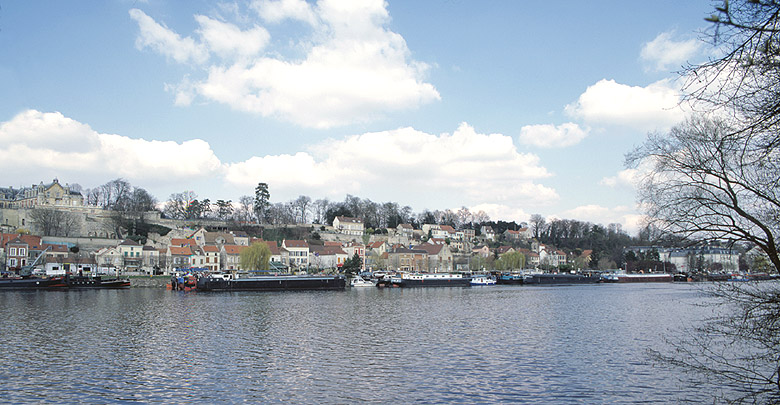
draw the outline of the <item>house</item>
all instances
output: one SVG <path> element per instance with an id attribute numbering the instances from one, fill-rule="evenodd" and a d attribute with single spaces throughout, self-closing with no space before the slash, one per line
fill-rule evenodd
<path id="1" fill-rule="evenodd" d="M 510 253 L 515 252 L 515 249 L 510 246 L 503 245 L 496 248 L 496 254 L 500 256 L 506 253 Z"/>
<path id="2" fill-rule="evenodd" d="M 281 251 L 279 247 L 275 241 L 260 241 L 266 243 L 269 248 L 271 255 L 269 261 L 280 265 L 283 263 Z"/>
<path id="3" fill-rule="evenodd" d="M 107 273 L 110 269 L 113 273 L 114 270 L 122 268 L 124 262 L 118 246 L 111 247 L 100 248 L 95 255 L 95 259 L 100 273 Z"/>
<path id="4" fill-rule="evenodd" d="M 310 251 L 309 264 L 310 266 L 319 270 L 332 269 L 337 269 L 341 267 L 347 259 L 348 257 L 347 253 L 339 246 L 313 245 L 309 246 Z"/>
<path id="5" fill-rule="evenodd" d="M 495 241 L 495 233 L 492 227 L 486 225 L 481 227 L 481 233 L 484 239 L 485 239 L 489 241 Z"/>
<path id="6" fill-rule="evenodd" d="M 250 244 L 250 238 L 249 236 L 246 232 L 242 231 L 233 231 L 231 232 L 235 244 L 241 246 L 249 246 Z"/>
<path id="7" fill-rule="evenodd" d="M 142 264 L 141 266 L 144 271 L 150 274 L 154 274 L 159 273 L 162 267 L 160 260 L 160 251 L 152 246 L 148 246 L 144 245 L 146 246 L 142 246 Z"/>
<path id="8" fill-rule="evenodd" d="M 210 271 L 215 272 L 221 270 L 221 253 L 220 248 L 214 245 L 206 245 L 201 248 L 202 252 L 205 257 L 204 267 Z"/>
<path id="9" fill-rule="evenodd" d="M 531 250 L 522 248 L 515 251 L 525 255 L 525 263 L 527 268 L 537 268 L 540 264 L 540 256 L 538 253 Z"/>
<path id="10" fill-rule="evenodd" d="M 196 239 L 192 238 L 172 238 L 169 244 L 169 246 L 183 247 L 184 246 L 197 246 L 199 245 Z M 204 240 L 204 245 L 205 243 L 205 238 Z"/>
<path id="11" fill-rule="evenodd" d="M 48 207 L 78 207 L 83 206 L 83 197 L 81 193 L 70 189 L 69 185 L 62 186 L 56 178 L 49 184 L 42 183 L 26 188 L 15 190 L 13 188 L 3 189 L 0 193 L 2 201 L 2 208 L 25 208 Z"/>
<path id="12" fill-rule="evenodd" d="M 366 258 L 366 247 L 362 243 L 354 242 L 355 241 L 348 243 L 344 246 L 342 248 L 349 258 L 352 258 L 356 253 L 362 262 L 361 270 L 365 270 Z"/>
<path id="13" fill-rule="evenodd" d="M 6 268 L 13 270 L 18 270 L 32 262 L 29 256 L 29 244 L 18 236 L 17 237 L 9 241 L 5 244 L 6 260 Z"/>
<path id="14" fill-rule="evenodd" d="M 412 249 L 423 250 L 427 252 L 427 265 L 425 271 L 434 273 L 443 272 L 452 272 L 454 266 L 453 255 L 449 248 L 446 244 L 435 244 L 425 243 L 416 246 Z"/>
<path id="15" fill-rule="evenodd" d="M 170 270 L 175 271 L 179 271 L 190 268 L 191 266 L 190 260 L 193 254 L 190 246 L 169 246 L 166 255 L 168 258 L 167 263 Z"/>
<path id="16" fill-rule="evenodd" d="M 362 236 L 364 232 L 364 225 L 361 219 L 350 217 L 340 216 L 336 216 L 333 221 L 333 226 L 336 232 L 349 235 L 358 236 Z"/>
<path id="17" fill-rule="evenodd" d="M 472 255 L 479 255 L 483 257 L 484 258 L 486 258 L 490 256 L 491 252 L 488 246 L 484 245 L 482 245 L 472 249 Z"/>
<path id="18" fill-rule="evenodd" d="M 455 232 L 455 239 L 465 241 L 472 241 L 475 237 L 475 230 L 471 229 L 462 229 Z"/>
<path id="19" fill-rule="evenodd" d="M 231 245 L 223 245 L 220 249 L 221 261 L 221 265 L 223 270 L 240 270 L 241 266 L 240 253 L 246 248 L 245 246 Z"/>
<path id="20" fill-rule="evenodd" d="M 376 254 L 380 255 L 385 253 L 388 249 L 388 247 L 387 242 L 383 241 L 376 241 L 368 244 L 366 248 L 367 252 L 372 254 Z"/>
<path id="21" fill-rule="evenodd" d="M 456 237 L 456 231 L 452 226 L 446 225 L 441 225 L 439 230 L 435 233 L 434 237 L 437 238 L 448 239 L 452 239 Z"/>
<path id="22" fill-rule="evenodd" d="M 507 241 L 514 242 L 519 242 L 521 239 L 521 235 L 519 231 L 507 229 L 504 233 L 504 237 Z"/>
<path id="23" fill-rule="evenodd" d="M 412 239 L 414 235 L 414 229 L 411 224 L 400 224 L 396 227 L 396 231 L 398 235 L 408 238 L 408 239 Z"/>
<path id="24" fill-rule="evenodd" d="M 124 271 L 135 272 L 140 271 L 142 262 L 143 261 L 142 256 L 143 247 L 138 242 L 128 239 L 126 239 L 118 245 L 118 251 L 123 260 L 121 267 Z"/>
<path id="25" fill-rule="evenodd" d="M 286 255 L 286 260 L 285 264 L 293 268 L 307 268 L 309 265 L 309 256 L 310 252 L 308 243 L 304 240 L 282 240 L 282 249 L 283 261 Z"/>
<path id="26" fill-rule="evenodd" d="M 396 247 L 387 252 L 388 267 L 395 270 L 405 272 L 427 272 L 427 251 L 420 249 L 413 249 L 402 247 Z"/>

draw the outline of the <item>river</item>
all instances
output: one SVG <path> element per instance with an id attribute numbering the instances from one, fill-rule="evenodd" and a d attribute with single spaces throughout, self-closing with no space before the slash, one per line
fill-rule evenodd
<path id="1" fill-rule="evenodd" d="M 81 403 L 176 402 L 350 403 L 361 402 L 485 403 L 504 402 L 539 403 L 667 403 L 706 398 L 705 388 L 687 385 L 679 371 L 656 364 L 647 357 L 647 348 L 665 350 L 663 337 L 710 314 L 708 309 L 693 305 L 703 300 L 700 284 L 649 283 L 539 287 L 499 286 L 466 288 L 350 289 L 343 291 L 207 293 L 172 292 L 157 288 L 133 288 L 129 290 L 9 291 L 0 293 L 0 402 L 77 402 Z"/>

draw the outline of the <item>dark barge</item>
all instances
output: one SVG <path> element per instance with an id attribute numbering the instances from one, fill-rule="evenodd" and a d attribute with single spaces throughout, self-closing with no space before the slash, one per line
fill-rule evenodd
<path id="1" fill-rule="evenodd" d="M 346 279 L 343 275 L 331 276 L 287 275 L 281 275 L 277 276 L 262 276 L 239 278 L 232 279 L 232 278 L 209 276 L 200 277 L 197 281 L 197 291 L 277 291 L 300 290 L 344 290 L 346 286 Z"/>
<path id="2" fill-rule="evenodd" d="M 10 278 L 4 277 L 0 279 L 0 290 L 12 290 L 35 289 L 50 289 L 67 288 L 67 284 L 64 277 L 54 277 L 48 278 L 30 277 Z"/>
<path id="3" fill-rule="evenodd" d="M 569 274 L 563 273 L 557 274 L 529 274 L 524 276 L 523 280 L 523 284 L 530 285 L 542 285 L 565 284 L 588 284 L 599 283 L 601 279 L 600 275 Z"/>

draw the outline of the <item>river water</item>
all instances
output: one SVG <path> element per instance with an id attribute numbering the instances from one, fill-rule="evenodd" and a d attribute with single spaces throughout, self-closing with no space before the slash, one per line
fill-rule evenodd
<path id="1" fill-rule="evenodd" d="M 664 349 L 663 337 L 708 315 L 708 309 L 693 304 L 703 301 L 701 285 L 664 283 L 540 287 L 500 286 L 467 288 L 349 289 L 345 291 L 206 293 L 184 293 L 155 289 L 56 291 L 8 291 L 0 293 L 0 402 L 112 403 L 135 402 L 228 402 L 354 403 L 359 402 L 489 403 L 498 402 L 547 403 L 663 403 L 706 400 L 706 389 L 683 383 L 683 375 L 648 359 L 647 348 Z"/>

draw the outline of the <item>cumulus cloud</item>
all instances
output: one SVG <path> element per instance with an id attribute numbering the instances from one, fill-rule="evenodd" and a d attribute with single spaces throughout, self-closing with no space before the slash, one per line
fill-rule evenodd
<path id="1" fill-rule="evenodd" d="M 562 213 L 562 217 L 573 219 L 604 225 L 613 224 L 620 224 L 623 230 L 630 234 L 636 234 L 641 227 L 642 221 L 644 217 L 636 212 L 634 208 L 626 206 L 619 206 L 611 208 L 592 204 L 580 206 L 567 210 Z"/>
<path id="2" fill-rule="evenodd" d="M 359 195 L 379 201 L 397 201 L 417 207 L 438 209 L 449 206 L 466 206 L 484 210 L 494 218 L 527 218 L 525 212 L 518 208 L 542 207 L 559 201 L 557 190 L 542 184 L 551 175 L 534 154 L 518 152 L 509 135 L 479 133 L 468 124 L 462 122 L 452 133 L 430 134 L 409 127 L 388 131 L 366 133 L 323 141 L 308 150 L 285 154 L 256 156 L 241 162 L 222 163 L 206 141 L 196 139 L 180 142 L 148 140 L 97 132 L 89 126 L 55 112 L 28 110 L 0 124 L 0 171 L 23 183 L 35 183 L 50 177 L 69 178 L 95 185 L 120 177 L 140 186 L 170 193 L 185 187 L 203 188 L 198 194 L 210 197 L 210 185 L 228 186 L 243 193 L 254 188 L 260 179 L 272 185 L 274 201 L 283 201 L 302 195 L 315 197 L 342 198 L 344 194 Z"/>
<path id="3" fill-rule="evenodd" d="M 531 125 L 525 126 L 520 130 L 519 141 L 524 144 L 545 148 L 555 148 L 572 146 L 577 144 L 588 135 L 589 129 L 584 129 L 574 123 L 566 123 L 558 126 L 546 124 L 544 125 Z"/>
<path id="4" fill-rule="evenodd" d="M 0 141 L 4 146 L 0 151 L 0 169 L 13 178 L 26 179 L 28 183 L 40 181 L 41 172 L 57 177 L 64 172 L 72 176 L 100 182 L 119 177 L 140 181 L 173 183 L 196 176 L 208 176 L 220 172 L 221 164 L 205 141 L 193 140 L 181 143 L 134 139 L 118 135 L 98 133 L 89 126 L 66 117 L 58 112 L 46 113 L 28 109 L 8 121 L 0 123 Z"/>
<path id="5" fill-rule="evenodd" d="M 402 36 L 385 28 L 391 20 L 383 0 L 352 2 L 321 0 L 314 6 L 300 0 L 269 0 L 252 2 L 252 7 L 264 21 L 275 23 L 288 19 L 304 21 L 313 27 L 306 37 L 294 38 L 305 54 L 286 58 L 275 48 L 265 49 L 272 39 L 266 28 L 255 25 L 252 29 L 243 31 L 236 25 L 198 15 L 200 41 L 182 37 L 158 23 L 139 10 L 131 10 L 131 16 L 140 24 L 139 47 L 148 47 L 181 63 L 202 62 L 207 59 L 198 51 L 203 49 L 214 61 L 201 69 L 195 64 L 195 74 L 185 79 L 187 86 L 168 86 L 169 90 L 182 88 L 185 94 L 176 96 L 177 105 L 192 101 L 194 95 L 225 104 L 237 110 L 283 119 L 305 127 L 324 128 L 374 120 L 387 111 L 409 109 L 440 99 L 440 95 L 433 85 L 423 80 L 429 65 L 414 60 Z"/>
<path id="6" fill-rule="evenodd" d="M 266 22 L 277 23 L 287 19 L 302 21 L 312 25 L 316 24 L 317 18 L 313 9 L 305 0 L 259 0 L 252 2 L 251 6 Z"/>
<path id="7" fill-rule="evenodd" d="M 129 11 L 131 18 L 135 20 L 139 25 L 140 33 L 136 40 L 136 47 L 140 49 L 147 47 L 151 48 L 157 52 L 171 58 L 177 62 L 182 63 L 204 63 L 208 58 L 208 53 L 205 47 L 191 38 L 183 38 L 162 24 L 156 22 L 142 11 L 137 9 L 133 9 Z"/>
<path id="8" fill-rule="evenodd" d="M 556 190 L 535 182 L 550 176 L 549 172 L 539 164 L 539 158 L 532 154 L 519 153 L 513 145 L 511 137 L 499 134 L 479 134 L 470 125 L 463 123 L 451 134 L 434 135 L 408 128 L 350 136 L 343 139 L 326 141 L 312 148 L 309 152 L 293 155 L 254 157 L 246 161 L 228 165 L 227 180 L 243 187 L 252 186 L 260 178 L 267 179 L 293 195 L 303 189 L 315 195 L 340 195 L 362 191 L 372 195 L 386 195 L 393 200 L 408 200 L 426 198 L 436 198 L 438 206 L 445 206 L 449 197 L 464 201 L 463 205 L 474 204 L 488 200 L 508 205 L 538 205 L 558 200 Z"/>
<path id="9" fill-rule="evenodd" d="M 200 26 L 198 32 L 211 51 L 224 58 L 235 57 L 240 59 L 248 57 L 256 54 L 264 48 L 270 40 L 270 34 L 266 29 L 256 26 L 249 30 L 245 31 L 240 30 L 237 26 L 210 18 L 206 16 L 199 15 L 195 17 Z"/>
<path id="10" fill-rule="evenodd" d="M 565 109 L 568 114 L 593 124 L 626 126 L 642 130 L 648 130 L 668 128 L 681 121 L 684 117 L 684 111 L 678 106 L 680 99 L 679 91 L 674 83 L 668 80 L 659 81 L 645 87 L 624 85 L 611 80 L 603 79 L 588 87 L 575 103 L 567 105 Z"/>
<path id="11" fill-rule="evenodd" d="M 665 32 L 660 34 L 653 40 L 644 44 L 641 51 L 640 56 L 642 60 L 649 64 L 651 68 L 657 71 L 666 71 L 679 68 L 692 57 L 698 53 L 701 47 L 701 42 L 696 39 L 692 39 L 677 41 L 673 39 L 674 32 Z"/>

